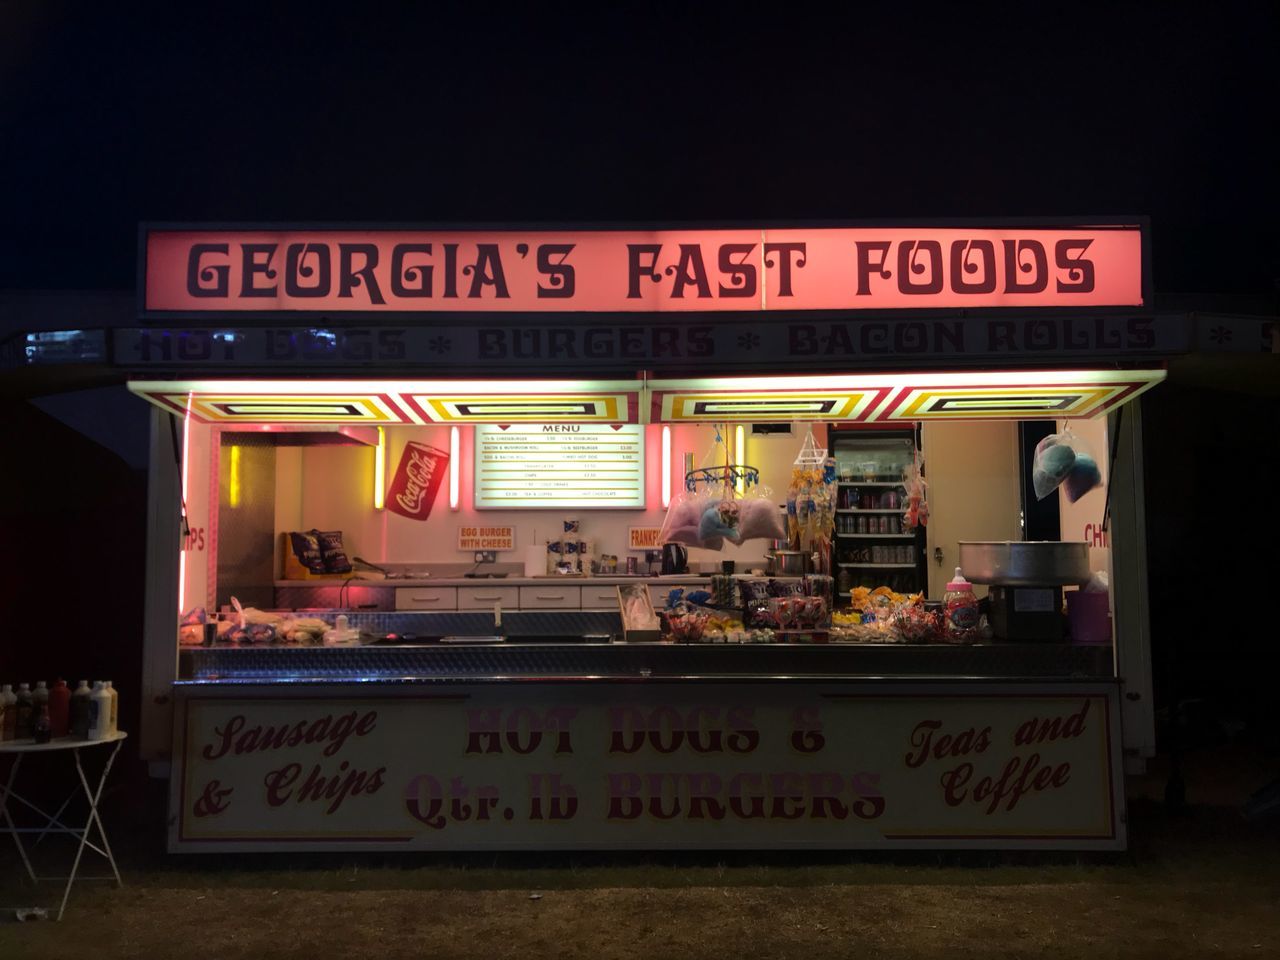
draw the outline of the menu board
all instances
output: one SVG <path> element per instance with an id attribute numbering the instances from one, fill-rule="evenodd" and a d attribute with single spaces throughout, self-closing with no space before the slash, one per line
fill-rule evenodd
<path id="1" fill-rule="evenodd" d="M 645 504 L 644 461 L 644 433 L 641 425 L 563 424 L 520 424 L 507 426 L 477 425 L 475 437 L 475 477 L 474 500 L 476 509 L 603 508 L 643 508 Z"/>

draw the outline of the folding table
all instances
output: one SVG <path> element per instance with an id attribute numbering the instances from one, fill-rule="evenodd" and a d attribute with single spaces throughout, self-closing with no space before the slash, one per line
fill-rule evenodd
<path id="1" fill-rule="evenodd" d="M 6 779 L 0 787 L 0 832 L 12 836 L 30 878 L 35 882 L 42 880 L 66 880 L 66 885 L 56 919 L 61 920 L 86 847 L 107 859 L 113 876 L 80 877 L 84 880 L 114 880 L 118 888 L 122 883 L 98 810 L 98 805 L 106 779 L 122 743 L 127 737 L 126 732 L 117 732 L 96 741 L 63 736 L 46 743 L 37 743 L 29 739 L 0 742 L 0 756 L 13 755 L 13 761 Z M 72 755 L 81 790 L 73 789 L 55 813 L 51 815 L 16 792 L 14 786 L 23 759 L 31 754 L 68 752 Z M 40 877 L 35 872 L 22 839 L 22 834 L 38 834 L 33 847 L 37 845 L 49 834 L 64 834 L 77 838 L 79 842 L 70 873 L 67 877 Z M 110 751 L 95 788 L 91 787 L 80 758 L 82 750 L 110 746 Z M 81 791 L 88 804 L 88 815 L 83 827 L 68 825 L 62 818 L 68 807 Z M 19 803 L 44 819 L 44 826 L 19 827 L 12 816 Z M 101 845 L 90 838 L 95 825 Z"/>

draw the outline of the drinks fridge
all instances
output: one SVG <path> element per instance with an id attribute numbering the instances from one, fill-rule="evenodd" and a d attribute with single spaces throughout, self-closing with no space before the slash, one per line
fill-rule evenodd
<path id="1" fill-rule="evenodd" d="M 833 429 L 829 435 L 830 453 L 836 460 L 839 479 L 832 567 L 836 574 L 837 588 L 845 600 L 852 588 L 886 586 L 898 593 L 916 593 L 927 589 L 924 528 L 910 529 L 903 523 L 905 489 L 902 470 L 917 460 L 918 430 Z"/>

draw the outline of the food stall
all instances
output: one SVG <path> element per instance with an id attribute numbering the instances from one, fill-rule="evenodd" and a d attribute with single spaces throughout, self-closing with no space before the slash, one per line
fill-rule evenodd
<path id="1" fill-rule="evenodd" d="M 1162 361 L 1179 348 L 1152 310 L 1145 222 L 662 229 L 511 229 L 144 226 L 139 327 L 115 332 L 114 361 L 131 372 L 130 390 L 153 405 L 143 753 L 171 784 L 170 849 L 179 851 L 314 849 L 945 848 L 1122 849 L 1126 843 L 1123 774 L 1153 752 L 1145 599 L 1139 395 L 1163 379 Z M 860 442 L 888 431 L 907 437 L 897 460 Z M 917 570 L 916 591 L 892 590 L 889 575 Z M 1052 520 L 1029 521 L 1032 501 L 1052 505 Z"/>

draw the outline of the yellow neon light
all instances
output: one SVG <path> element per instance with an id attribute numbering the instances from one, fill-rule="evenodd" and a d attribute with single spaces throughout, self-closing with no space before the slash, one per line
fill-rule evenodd
<path id="1" fill-rule="evenodd" d="M 760 392 L 745 394 L 714 392 L 675 391 L 670 398 L 670 419 L 679 421 L 723 422 L 741 418 L 755 422 L 804 420 L 808 419 L 835 420 L 852 419 L 871 394 L 858 392 L 834 393 L 776 393 Z M 699 402 L 710 408 L 705 412 L 696 412 L 695 407 Z"/>
<path id="2" fill-rule="evenodd" d="M 745 433 L 744 425 L 737 424 L 734 431 L 734 452 L 736 463 L 747 464 Z M 745 494 L 745 478 L 740 474 L 735 484 L 735 490 L 740 495 Z"/>
<path id="3" fill-rule="evenodd" d="M 626 396 L 581 393 L 568 394 L 516 395 L 512 394 L 423 396 L 415 397 L 438 422 L 491 422 L 498 418 L 501 422 L 558 422 L 566 420 L 576 422 L 620 422 L 626 419 Z M 463 413 L 468 404 L 480 407 L 480 413 Z"/>
<path id="4" fill-rule="evenodd" d="M 238 508 L 241 498 L 241 476 L 240 471 L 241 449 L 238 445 L 232 445 L 230 449 L 229 478 L 228 489 L 228 500 L 230 508 Z"/>
<path id="5" fill-rule="evenodd" d="M 386 444 L 385 429 L 379 425 L 377 429 L 377 443 L 374 449 L 374 492 L 373 501 L 375 510 L 383 510 L 385 502 L 385 474 Z"/>

